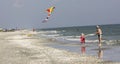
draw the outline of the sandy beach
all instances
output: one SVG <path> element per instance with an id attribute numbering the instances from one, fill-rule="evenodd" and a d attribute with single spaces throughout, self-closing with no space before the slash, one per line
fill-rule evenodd
<path id="1" fill-rule="evenodd" d="M 23 31 L 7 32 L 0 32 L 0 64 L 120 64 L 120 63 L 106 62 L 101 59 L 97 59 L 99 58 L 93 56 L 89 56 L 85 54 L 81 54 L 70 52 L 66 50 L 57 49 L 50 47 L 44 45 L 44 44 L 49 42 L 52 41 L 44 38 L 38 37 L 40 38 L 35 37 L 37 34 L 37 32 L 34 32 L 25 30 Z"/>

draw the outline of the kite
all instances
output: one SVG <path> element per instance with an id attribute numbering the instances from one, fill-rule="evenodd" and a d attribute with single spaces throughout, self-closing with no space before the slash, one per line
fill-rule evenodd
<path id="1" fill-rule="evenodd" d="M 49 14 L 48 15 L 44 21 L 41 22 L 43 23 L 48 21 L 48 20 L 55 8 L 54 6 L 53 6 L 49 8 L 45 11 Z"/>

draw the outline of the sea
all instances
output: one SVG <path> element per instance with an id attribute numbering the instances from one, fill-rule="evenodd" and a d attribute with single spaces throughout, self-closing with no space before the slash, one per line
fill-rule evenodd
<path id="1" fill-rule="evenodd" d="M 99 48 L 98 45 L 98 41 L 96 33 L 95 35 L 96 31 L 96 25 L 88 26 L 78 26 L 66 27 L 52 28 L 42 29 L 38 29 L 36 30 L 40 33 L 39 35 L 44 37 L 45 38 L 53 40 L 57 42 L 58 43 L 48 44 L 47 46 L 53 47 L 55 48 L 62 49 L 72 52 L 74 52 L 82 54 L 92 55 L 104 60 L 114 62 L 120 62 L 120 24 L 110 24 L 106 25 L 99 25 L 102 30 L 103 34 L 102 35 L 102 48 Z M 84 46 L 84 48 L 80 42 L 80 37 L 81 33 L 84 33 L 85 34 L 86 42 Z"/>

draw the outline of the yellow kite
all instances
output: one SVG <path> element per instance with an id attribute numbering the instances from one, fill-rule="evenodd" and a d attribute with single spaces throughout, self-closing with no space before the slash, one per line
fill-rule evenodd
<path id="1" fill-rule="evenodd" d="M 51 7 L 46 10 L 48 12 L 48 16 L 50 16 L 53 11 L 54 11 L 55 7 Z"/>

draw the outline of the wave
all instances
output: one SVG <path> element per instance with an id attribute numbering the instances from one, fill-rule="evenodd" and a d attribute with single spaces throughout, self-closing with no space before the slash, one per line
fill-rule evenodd
<path id="1" fill-rule="evenodd" d="M 45 31 L 39 31 L 39 33 L 46 34 L 56 34 L 60 32 L 56 30 L 47 30 Z"/>
<path id="2" fill-rule="evenodd" d="M 95 36 L 97 34 L 92 34 L 94 33 L 90 34 L 87 34 L 86 37 L 91 36 Z"/>
<path id="3" fill-rule="evenodd" d="M 107 40 L 103 43 L 106 43 L 108 45 L 120 45 L 120 40 Z"/>
<path id="4" fill-rule="evenodd" d="M 70 35 L 72 36 L 64 36 L 64 35 L 60 33 L 60 31 L 53 30 L 51 31 L 40 31 L 40 35 L 41 35 L 47 38 L 51 38 L 55 40 L 62 41 L 67 41 L 76 42 L 80 42 L 80 36 Z M 104 39 L 102 40 L 103 44 L 110 45 L 115 45 L 120 44 L 120 40 L 118 39 L 112 39 L 114 40 L 108 39 L 110 40 L 106 39 Z M 96 37 L 94 36 L 97 34 L 92 33 L 90 34 L 86 34 L 86 42 L 97 43 L 98 41 Z M 107 38 L 108 38 L 108 37 L 107 36 Z"/>
<path id="5" fill-rule="evenodd" d="M 102 40 L 102 43 L 108 45 L 120 45 L 120 40 Z M 96 39 L 92 40 L 86 39 L 86 42 L 91 43 L 98 43 L 98 40 Z M 76 38 L 69 38 L 65 40 L 74 41 L 80 42 L 80 39 Z"/>

